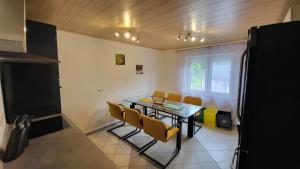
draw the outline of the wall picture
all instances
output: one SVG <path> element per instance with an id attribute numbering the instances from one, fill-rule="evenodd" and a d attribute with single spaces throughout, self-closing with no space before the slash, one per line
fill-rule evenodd
<path id="1" fill-rule="evenodd" d="M 117 65 L 125 65 L 125 55 L 123 54 L 115 54 L 116 64 Z"/>
<path id="2" fill-rule="evenodd" d="M 136 74 L 143 74 L 143 65 L 136 65 Z"/>

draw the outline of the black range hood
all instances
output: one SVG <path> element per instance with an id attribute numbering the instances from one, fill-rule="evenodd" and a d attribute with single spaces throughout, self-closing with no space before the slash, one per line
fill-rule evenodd
<path id="1" fill-rule="evenodd" d="M 45 64 L 52 64 L 59 63 L 59 61 L 57 60 L 42 56 L 27 53 L 19 52 L 10 52 L 0 51 L 0 63 L 28 63 Z"/>

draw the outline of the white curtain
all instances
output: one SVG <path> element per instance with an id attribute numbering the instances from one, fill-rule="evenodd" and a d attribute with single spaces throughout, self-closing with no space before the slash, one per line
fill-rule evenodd
<path id="1" fill-rule="evenodd" d="M 237 44 L 233 44 L 218 46 L 183 50 L 177 51 L 178 81 L 178 90 L 184 95 L 200 96 L 202 98 L 204 106 L 208 106 L 212 105 L 217 106 L 219 110 L 229 111 L 233 112 L 234 117 L 236 113 L 237 102 L 237 98 L 239 74 L 240 62 L 242 54 L 246 48 L 246 43 L 239 43 Z"/>

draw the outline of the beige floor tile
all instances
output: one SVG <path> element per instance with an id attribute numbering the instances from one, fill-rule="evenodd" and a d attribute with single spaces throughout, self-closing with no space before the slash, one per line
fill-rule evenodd
<path id="1" fill-rule="evenodd" d="M 130 156 L 131 155 L 115 155 L 114 158 L 114 160 L 113 160 L 116 165 L 120 167 L 124 167 L 129 166 Z"/>
<path id="2" fill-rule="evenodd" d="M 195 153 L 195 156 L 198 163 L 207 163 L 214 162 L 214 159 L 210 156 L 208 152 L 204 151 L 203 152 L 199 152 Z"/>
<path id="3" fill-rule="evenodd" d="M 198 163 L 194 152 L 180 152 L 179 155 L 180 160 L 182 164 L 191 164 Z"/>
<path id="4" fill-rule="evenodd" d="M 183 165 L 172 165 L 172 164 L 168 166 L 167 169 L 184 169 Z"/>
<path id="5" fill-rule="evenodd" d="M 198 164 L 187 164 L 183 165 L 184 169 L 201 169 L 200 165 Z"/>
<path id="6" fill-rule="evenodd" d="M 182 149 L 178 156 L 173 160 L 167 169 L 191 169 L 195 168 L 200 169 L 216 169 L 214 168 L 228 169 L 229 161 L 231 160 L 231 156 L 237 144 L 238 136 L 236 131 L 228 131 L 204 126 L 193 138 L 187 138 L 186 133 L 186 124 L 183 128 L 182 145 Z M 105 130 L 101 130 L 88 136 L 88 138 L 102 150 L 110 159 L 114 161 L 119 168 L 126 169 L 159 169 L 160 167 L 149 159 L 144 156 L 139 155 L 136 149 L 126 142 L 118 139 L 118 138 Z M 176 138 L 174 138 L 167 143 L 163 143 L 159 142 L 145 152 L 155 158 L 156 158 L 163 163 L 170 158 L 170 153 L 174 151 L 176 143 Z M 129 140 L 140 147 L 153 139 L 142 132 L 130 138 Z M 121 129 L 117 132 L 121 135 L 131 130 L 133 128 L 127 127 Z"/>
<path id="7" fill-rule="evenodd" d="M 115 155 L 116 154 L 120 155 L 125 154 L 130 154 L 132 149 L 131 148 L 131 147 L 127 145 L 119 144 L 116 149 Z"/>
<path id="8" fill-rule="evenodd" d="M 221 169 L 230 169 L 230 162 L 219 162 L 218 165 Z"/>
<path id="9" fill-rule="evenodd" d="M 208 151 L 208 152 L 212 158 L 213 158 L 215 162 L 223 162 L 230 161 L 230 157 L 229 159 L 225 154 L 225 153 L 222 152 L 224 151 Z"/>
<path id="10" fill-rule="evenodd" d="M 114 155 L 116 151 L 118 145 L 106 145 L 102 147 L 101 150 L 107 155 Z"/>
<path id="11" fill-rule="evenodd" d="M 220 169 L 220 168 L 217 163 L 201 163 L 199 164 L 201 168 L 202 169 Z"/>

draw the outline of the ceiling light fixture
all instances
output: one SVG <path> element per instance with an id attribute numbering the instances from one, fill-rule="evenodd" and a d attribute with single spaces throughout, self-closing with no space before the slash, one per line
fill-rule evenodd
<path id="1" fill-rule="evenodd" d="M 125 38 L 128 39 L 130 38 L 131 34 L 129 32 L 125 32 L 124 35 Z"/>
<path id="2" fill-rule="evenodd" d="M 180 32 L 178 33 L 177 34 L 177 40 L 180 40 L 182 36 L 183 38 L 184 36 L 183 41 L 186 42 L 189 40 L 192 42 L 195 42 L 198 38 L 202 44 L 205 40 L 204 38 L 200 36 L 195 33 L 187 32 Z"/>
<path id="3" fill-rule="evenodd" d="M 206 40 L 202 37 L 201 39 L 200 39 L 201 44 L 202 43 Z"/>
<path id="4" fill-rule="evenodd" d="M 180 41 L 181 35 L 179 32 L 177 39 L 178 41 L 179 39 Z"/>
<path id="5" fill-rule="evenodd" d="M 134 35 L 131 39 L 132 41 L 136 41 L 136 37 Z"/>
<path id="6" fill-rule="evenodd" d="M 121 35 L 123 35 L 125 39 L 130 40 L 133 42 L 140 43 L 140 39 L 138 34 L 137 32 L 133 32 L 133 33 L 130 31 L 125 30 L 123 33 L 123 31 L 119 31 L 119 30 L 115 32 L 114 33 L 114 37 L 115 35 L 118 39 Z"/>
<path id="7" fill-rule="evenodd" d="M 196 37 L 192 36 L 191 38 L 191 42 L 194 42 L 196 39 Z"/>

